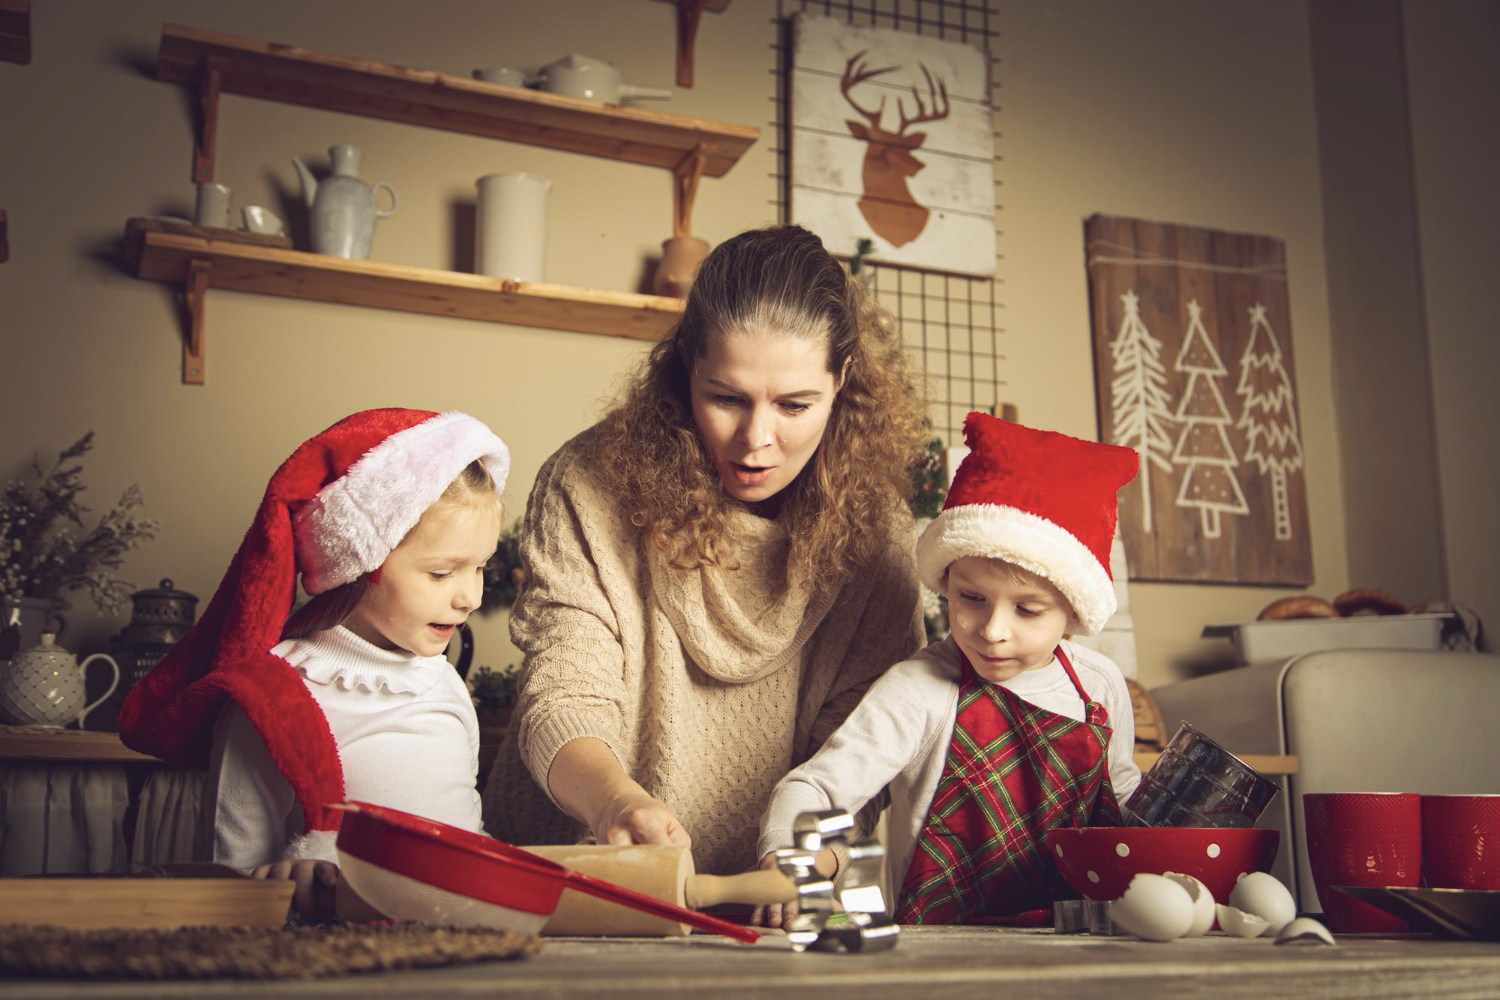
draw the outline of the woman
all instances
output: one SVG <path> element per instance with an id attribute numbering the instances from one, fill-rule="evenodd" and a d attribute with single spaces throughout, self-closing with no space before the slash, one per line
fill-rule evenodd
<path id="1" fill-rule="evenodd" d="M 923 440 L 921 404 L 907 379 L 904 349 L 892 325 L 811 232 L 788 226 L 746 232 L 719 246 L 701 266 L 677 330 L 653 350 L 613 412 L 554 454 L 538 475 L 522 530 L 521 553 L 528 575 L 511 615 L 512 638 L 525 653 L 515 719 L 486 789 L 486 826 L 500 839 L 519 844 L 571 842 L 590 834 L 601 843 L 671 843 L 692 846 L 699 871 L 729 874 L 755 865 L 756 820 L 777 780 L 821 745 L 880 673 L 918 648 L 922 635 L 911 518 L 903 503 Z"/>

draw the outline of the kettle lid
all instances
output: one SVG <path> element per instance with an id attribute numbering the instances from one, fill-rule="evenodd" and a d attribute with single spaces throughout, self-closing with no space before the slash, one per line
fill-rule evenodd
<path id="1" fill-rule="evenodd" d="M 169 599 L 185 601 L 196 604 L 199 599 L 195 594 L 181 590 L 175 589 L 174 582 L 169 578 L 163 578 L 159 583 L 158 588 L 140 590 L 132 594 L 132 600 L 147 599 Z"/>

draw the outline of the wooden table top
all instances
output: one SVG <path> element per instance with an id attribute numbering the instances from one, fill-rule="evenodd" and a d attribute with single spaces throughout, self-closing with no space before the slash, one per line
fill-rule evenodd
<path id="1" fill-rule="evenodd" d="M 137 763 L 155 761 L 153 757 L 125 748 L 116 733 L 0 725 L 0 760 L 34 760 L 124 762 Z M 1293 755 L 1241 755 L 1244 761 L 1265 775 L 1298 774 L 1298 759 Z M 481 752 L 481 766 L 487 768 L 504 736 L 505 728 L 486 728 L 483 733 Z M 1137 748 L 1134 759 L 1143 772 L 1149 770 L 1159 755 L 1159 751 Z"/>
<path id="2" fill-rule="evenodd" d="M 1337 946 L 1278 946 L 1268 939 L 1242 940 L 1217 935 L 1159 945 L 1122 937 L 1059 936 L 1050 932 L 992 928 L 905 928 L 894 951 L 871 955 L 792 953 L 778 933 L 747 947 L 708 936 L 668 939 L 550 939 L 540 955 L 523 960 L 307 981 L 95 982 L 72 980 L 10 980 L 3 989 L 8 1000 L 89 1000 L 93 998 L 174 997 L 380 998 L 397 996 L 442 998 L 528 996 L 610 998 L 716 997 L 784 997 L 800 1000 L 849 995 L 885 1000 L 1046 996 L 1050 1000 L 1105 1000 L 1144 996 L 1153 1000 L 1288 997 L 1373 998 L 1402 996 L 1493 997 L 1500 993 L 1500 944 L 1418 938 L 1341 937 Z"/>

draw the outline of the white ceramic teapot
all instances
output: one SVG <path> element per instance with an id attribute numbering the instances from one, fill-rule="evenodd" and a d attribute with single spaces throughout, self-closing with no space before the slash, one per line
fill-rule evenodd
<path id="1" fill-rule="evenodd" d="M 576 53 L 572 53 L 557 61 L 543 67 L 535 77 L 527 78 L 526 82 L 546 91 L 579 98 L 597 100 L 616 105 L 624 98 L 651 98 L 666 99 L 672 97 L 672 90 L 668 88 L 641 86 L 623 82 L 621 72 L 608 62 Z"/>
<path id="2" fill-rule="evenodd" d="M 9 721 L 22 725 L 60 727 L 77 720 L 81 729 L 88 713 L 109 698 L 119 684 L 120 672 L 117 662 L 105 653 L 94 654 L 79 664 L 73 655 L 55 643 L 55 633 L 42 633 L 41 644 L 18 653 L 0 673 L 0 713 Z M 113 668 L 114 677 L 107 691 L 93 703 L 86 704 L 85 669 L 95 660 L 101 660 Z"/>

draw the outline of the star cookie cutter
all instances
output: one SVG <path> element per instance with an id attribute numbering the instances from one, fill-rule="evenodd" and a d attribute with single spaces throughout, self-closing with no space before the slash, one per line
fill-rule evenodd
<path id="1" fill-rule="evenodd" d="M 794 846 L 776 851 L 778 869 L 796 885 L 799 912 L 786 923 L 785 932 L 795 952 L 810 948 L 823 951 L 874 952 L 894 948 L 900 929 L 887 914 L 881 887 L 884 847 L 873 838 L 852 843 L 847 839 L 853 829 L 853 817 L 844 809 L 800 813 L 794 825 Z M 813 865 L 819 851 L 836 843 L 847 844 L 847 866 L 842 878 L 842 887 L 836 894 L 833 879 L 819 873 Z"/>

